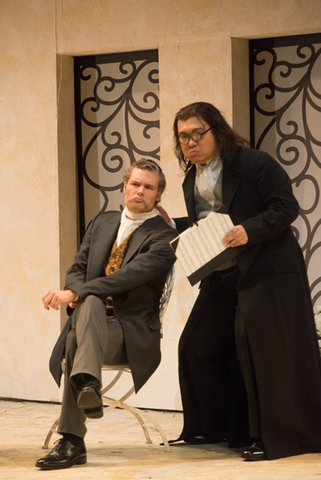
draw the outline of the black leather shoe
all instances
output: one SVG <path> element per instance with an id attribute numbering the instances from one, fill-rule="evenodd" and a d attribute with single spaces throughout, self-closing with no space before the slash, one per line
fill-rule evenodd
<path id="1" fill-rule="evenodd" d="M 243 458 L 248 461 L 253 461 L 266 460 L 266 454 L 263 445 L 259 442 L 254 442 L 251 447 L 245 450 L 242 454 L 242 458 Z"/>
<path id="2" fill-rule="evenodd" d="M 84 385 L 78 397 L 77 404 L 78 408 L 83 409 L 85 414 L 88 418 L 92 418 L 97 419 L 102 417 L 103 415 L 102 400 L 100 390 L 100 384 L 98 380 L 97 381 L 89 383 L 86 385 Z"/>
<path id="3" fill-rule="evenodd" d="M 79 465 L 86 464 L 87 460 L 87 455 L 85 445 L 84 443 L 78 447 L 74 446 L 70 441 L 63 438 L 61 438 L 49 454 L 44 457 L 39 459 L 36 463 L 36 467 L 47 470 L 68 468 L 74 465 Z"/>

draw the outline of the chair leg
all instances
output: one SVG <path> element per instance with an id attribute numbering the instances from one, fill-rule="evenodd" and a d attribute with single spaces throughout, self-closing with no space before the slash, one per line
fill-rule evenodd
<path id="1" fill-rule="evenodd" d="M 53 424 L 48 433 L 44 442 L 44 445 L 41 447 L 44 449 L 48 449 L 49 447 L 49 443 L 51 438 L 53 434 L 56 430 L 59 423 L 60 417 L 53 423 Z"/>
<path id="2" fill-rule="evenodd" d="M 109 411 L 117 407 L 128 411 L 133 414 L 140 424 L 143 430 L 146 439 L 146 443 L 151 444 L 152 442 L 148 431 L 146 425 L 145 427 L 145 422 L 142 417 L 144 417 L 153 424 L 155 428 L 161 436 L 164 444 L 164 448 L 166 452 L 170 452 L 171 450 L 167 439 L 165 433 L 160 425 L 157 421 L 153 419 L 151 415 L 144 411 L 135 407 L 130 406 L 122 402 L 122 399 L 118 400 L 109 397 L 103 396 L 104 400 L 110 405 L 108 407 L 104 407 L 104 411 Z"/>
<path id="3" fill-rule="evenodd" d="M 146 439 L 146 443 L 151 444 L 152 442 L 148 430 L 142 417 L 144 417 L 152 423 L 161 436 L 164 444 L 164 448 L 166 452 L 170 452 L 171 450 L 167 439 L 165 433 L 159 423 L 155 420 L 146 412 L 130 406 L 119 401 L 108 397 L 104 397 L 104 399 L 110 406 L 104 407 L 104 411 L 110 411 L 118 407 L 128 411 L 133 414 L 140 424 L 143 430 Z M 50 429 L 45 439 L 44 444 L 42 447 L 44 449 L 48 449 L 51 438 L 53 434 L 56 430 L 59 423 L 60 416 L 53 424 Z M 91 419 L 87 418 L 86 425 Z"/>
<path id="4" fill-rule="evenodd" d="M 116 384 L 120 378 L 122 376 L 123 372 L 122 370 L 119 370 L 117 374 L 116 374 L 114 378 L 101 392 L 102 396 Z"/>
<path id="5" fill-rule="evenodd" d="M 157 431 L 158 431 L 162 438 L 164 444 L 164 448 L 166 452 L 170 452 L 171 450 L 166 436 L 165 433 L 159 423 L 151 417 L 151 415 L 144 411 L 145 412 L 140 412 L 142 416 L 146 417 L 151 423 L 153 423 Z"/>
<path id="6" fill-rule="evenodd" d="M 143 430 L 146 439 L 146 443 L 151 444 L 152 442 L 148 430 L 142 417 L 145 417 L 148 421 L 152 423 L 161 436 L 163 441 L 165 451 L 167 452 L 171 451 L 168 441 L 164 432 L 162 428 L 159 423 L 155 420 L 146 412 L 136 408 L 128 405 L 124 402 L 134 391 L 134 386 L 122 397 L 118 400 L 106 396 L 104 393 L 111 389 L 114 384 L 118 381 L 123 372 L 119 371 L 113 381 L 102 390 L 102 398 L 107 402 L 108 406 L 103 407 L 104 412 L 110 411 L 118 407 L 128 411 L 133 414 L 140 424 Z M 42 448 L 45 449 L 49 449 L 49 443 L 53 434 L 56 430 L 59 423 L 60 418 L 58 418 L 53 424 L 48 433 L 45 440 L 44 444 Z M 92 419 L 86 418 L 86 424 Z"/>
<path id="7" fill-rule="evenodd" d="M 103 396 L 104 400 L 109 404 L 108 406 L 104 407 L 104 412 L 108 412 L 118 407 L 119 408 L 130 411 L 133 414 L 140 424 L 143 430 L 146 439 L 146 443 L 151 444 L 152 444 L 152 441 L 149 434 L 144 421 L 140 414 L 141 413 L 139 410 L 124 403 L 120 400 L 116 400 L 110 397 Z"/>

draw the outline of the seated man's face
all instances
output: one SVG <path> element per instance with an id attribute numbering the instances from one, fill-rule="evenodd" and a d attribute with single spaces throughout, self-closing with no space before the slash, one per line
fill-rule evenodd
<path id="1" fill-rule="evenodd" d="M 158 193 L 159 174 L 156 172 L 151 172 L 147 170 L 142 170 L 135 167 L 127 184 L 124 184 L 125 202 L 126 207 L 131 211 L 135 213 L 143 213 L 152 211 L 155 206 L 156 202 L 160 200 L 161 194 Z"/>

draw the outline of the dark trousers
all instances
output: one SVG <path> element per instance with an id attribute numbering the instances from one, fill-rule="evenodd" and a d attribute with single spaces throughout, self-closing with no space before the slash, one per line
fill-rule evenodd
<path id="1" fill-rule="evenodd" d="M 107 317 L 105 305 L 99 297 L 89 296 L 77 306 L 72 318 L 72 327 L 67 337 L 65 357 L 66 361 L 66 366 L 61 414 L 58 429 L 59 434 L 70 433 L 84 438 L 86 431 L 85 422 L 86 418 L 82 412 L 77 406 L 77 399 L 80 392 L 73 386 L 72 377 L 81 373 L 90 374 L 101 382 L 101 369 L 104 364 L 109 365 L 126 364 L 127 360 L 122 327 L 116 317 Z"/>
<path id="2" fill-rule="evenodd" d="M 236 284 L 239 277 L 239 271 L 237 267 L 223 272 L 215 272 L 206 278 L 202 283 L 199 295 L 196 301 L 180 340 L 179 351 L 179 374 L 184 416 L 184 427 L 180 438 L 185 439 L 192 436 L 201 435 L 219 440 L 226 438 L 231 447 L 247 445 L 250 441 L 249 437 L 247 397 L 236 349 L 235 334 L 235 319 L 237 307 L 237 299 Z"/>

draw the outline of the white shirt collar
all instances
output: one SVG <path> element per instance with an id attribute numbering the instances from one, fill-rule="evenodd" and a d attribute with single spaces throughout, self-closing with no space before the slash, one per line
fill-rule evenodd
<path id="1" fill-rule="evenodd" d="M 151 212 L 138 213 L 132 212 L 125 206 L 121 216 L 121 221 L 117 236 L 117 245 L 119 246 L 130 234 L 147 220 L 154 217 L 158 215 L 156 207 Z"/>
<path id="2" fill-rule="evenodd" d="M 216 156 L 211 159 L 203 166 L 196 164 L 196 169 L 195 186 L 197 186 L 199 194 L 213 205 L 215 200 L 214 195 L 214 189 L 222 168 L 222 161 L 218 153 Z"/>

